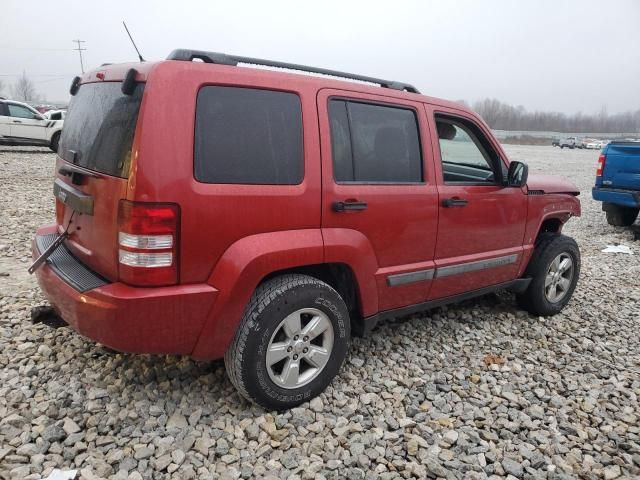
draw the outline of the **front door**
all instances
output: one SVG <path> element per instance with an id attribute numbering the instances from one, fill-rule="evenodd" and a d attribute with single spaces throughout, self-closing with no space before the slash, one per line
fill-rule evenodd
<path id="1" fill-rule="evenodd" d="M 439 198 L 439 221 L 435 259 L 437 271 L 429 299 L 442 298 L 506 282 L 516 278 L 523 255 L 523 241 L 527 211 L 527 198 L 523 189 L 504 186 L 503 182 L 507 169 L 506 157 L 477 120 L 456 110 L 440 108 L 436 111 L 427 105 L 428 116 L 434 120 L 433 134 L 437 136 L 436 164 Z"/>
<path id="2" fill-rule="evenodd" d="M 20 141 L 32 140 L 45 142 L 46 138 L 46 127 L 48 121 L 40 119 L 36 113 L 21 105 L 8 103 L 7 106 L 9 115 L 10 127 L 10 136 Z"/>
<path id="3" fill-rule="evenodd" d="M 373 262 L 378 300 L 377 310 L 382 311 L 424 301 L 427 297 L 434 271 L 434 256 L 437 222 L 438 201 L 429 130 L 423 106 L 419 103 L 382 96 L 328 89 L 320 91 L 318 98 L 322 159 L 322 227 L 327 261 L 332 261 L 331 246 L 343 238 L 358 243 L 357 255 L 367 255 L 366 262 Z"/>

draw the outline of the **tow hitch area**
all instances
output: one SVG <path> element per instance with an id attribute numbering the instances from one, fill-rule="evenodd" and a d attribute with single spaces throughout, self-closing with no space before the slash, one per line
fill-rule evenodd
<path id="1" fill-rule="evenodd" d="M 41 323 L 55 329 L 67 326 L 67 324 L 55 311 L 52 307 L 48 306 L 39 306 L 31 309 L 31 320 L 33 324 Z"/>
<path id="2" fill-rule="evenodd" d="M 63 242 L 68 236 L 67 230 L 60 235 L 56 239 L 33 263 L 28 269 L 28 274 L 33 274 L 51 255 Z"/>

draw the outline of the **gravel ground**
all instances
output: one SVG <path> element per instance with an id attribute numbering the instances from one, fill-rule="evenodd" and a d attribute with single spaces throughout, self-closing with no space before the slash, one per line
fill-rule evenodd
<path id="1" fill-rule="evenodd" d="M 173 478 L 436 478 L 640 478 L 640 350 L 637 339 L 640 322 L 640 248 L 629 229 L 608 227 L 598 204 L 589 198 L 598 152 L 507 145 L 510 158 L 527 161 L 533 171 L 569 176 L 582 189 L 583 217 L 571 220 L 564 231 L 578 240 L 583 256 L 582 277 L 572 300 L 563 313 L 548 319 L 532 317 L 516 308 L 512 295 L 491 296 L 380 325 L 368 339 L 355 339 L 353 349 L 337 380 L 318 398 L 286 413 L 267 413 L 241 399 L 227 380 L 222 362 L 199 363 L 186 358 L 117 354 L 87 340 L 70 330 L 29 324 L 30 308 L 47 303 L 25 270 L 29 262 L 29 244 L 35 227 L 53 218 L 52 180 L 54 155 L 41 149 L 0 147 L 2 191 L 0 206 L 0 478 L 39 479 L 55 468 L 79 468 L 82 478 L 146 479 Z M 600 253 L 607 244 L 628 244 L 636 255 Z"/>

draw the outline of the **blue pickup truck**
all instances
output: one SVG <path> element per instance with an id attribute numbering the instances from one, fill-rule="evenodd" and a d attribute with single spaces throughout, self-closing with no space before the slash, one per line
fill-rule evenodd
<path id="1" fill-rule="evenodd" d="M 615 226 L 629 226 L 633 224 L 637 217 L 640 210 L 640 142 L 634 141 L 614 141 L 604 147 L 599 158 L 595 185 L 592 191 L 592 195 L 595 200 L 603 202 L 602 208 L 605 212 L 608 223 Z"/>

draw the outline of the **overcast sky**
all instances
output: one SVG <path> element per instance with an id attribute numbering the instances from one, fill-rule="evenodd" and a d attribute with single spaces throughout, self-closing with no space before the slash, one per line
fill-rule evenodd
<path id="1" fill-rule="evenodd" d="M 0 78 L 8 85 L 23 71 L 36 83 L 37 90 L 51 100 L 67 100 L 69 83 L 81 68 L 73 39 L 85 40 L 85 68 L 94 68 L 102 63 L 137 60 L 121 23 L 125 19 L 145 59 L 162 60 L 173 48 L 193 48 L 307 64 L 413 83 L 422 92 L 432 96 L 471 101 L 491 97 L 530 109 L 593 113 L 606 104 L 609 113 L 640 109 L 640 0 L 454 1 L 355 1 L 351 0 L 297 1 L 184 0 L 158 1 L 110 0 L 106 2 L 55 0 L 2 0 L 0 23 Z"/>

